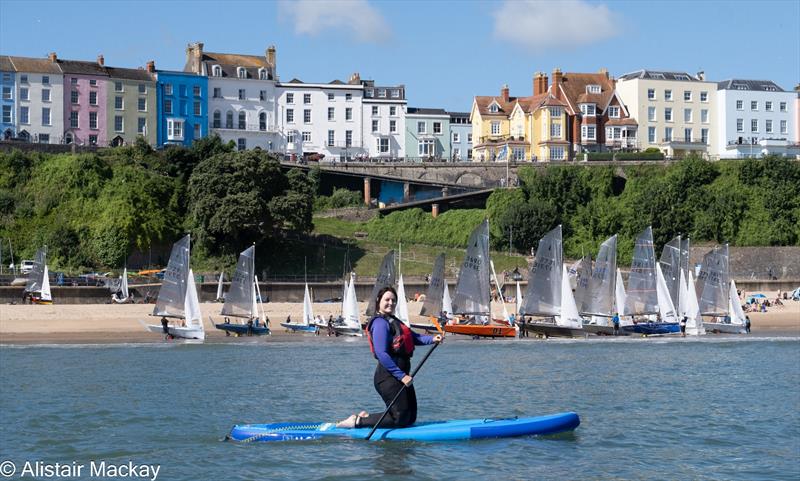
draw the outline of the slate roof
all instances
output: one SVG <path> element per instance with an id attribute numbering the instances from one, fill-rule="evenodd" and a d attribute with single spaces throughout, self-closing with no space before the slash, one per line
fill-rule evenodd
<path id="1" fill-rule="evenodd" d="M 108 74 L 105 67 L 100 65 L 96 62 L 81 61 L 73 60 L 64 60 L 58 59 L 57 62 L 61 70 L 65 74 L 89 75 L 102 76 L 108 76 Z"/>
<path id="2" fill-rule="evenodd" d="M 740 90 L 763 91 L 773 91 L 784 92 L 786 91 L 772 81 L 768 80 L 754 80 L 732 79 L 717 82 L 717 90 Z"/>
<path id="3" fill-rule="evenodd" d="M 4 55 L 0 57 L 0 71 L 10 72 L 14 72 L 14 67 L 9 57 Z"/>
<path id="4" fill-rule="evenodd" d="M 614 82 L 604 73 L 568 73 L 563 74 L 561 85 L 561 89 L 573 109 L 580 111 L 578 104 L 583 103 L 595 103 L 599 109 L 604 109 L 609 102 L 614 93 L 615 87 Z M 601 93 L 588 93 L 586 87 L 590 85 L 599 85 L 601 89 Z"/>
<path id="5" fill-rule="evenodd" d="M 449 114 L 444 109 L 432 108 L 422 108 L 408 107 L 407 114 L 414 115 L 437 115 L 448 116 Z"/>
<path id="6" fill-rule="evenodd" d="M 52 62 L 46 58 L 34 58 L 24 57 L 8 56 L 9 59 L 13 65 L 15 71 L 20 72 L 61 74 L 62 71 L 58 64 Z"/>
<path id="7" fill-rule="evenodd" d="M 154 82 L 155 80 L 150 73 L 143 69 L 135 69 L 111 67 L 107 67 L 106 69 L 110 77 L 129 80 Z"/>
<path id="8" fill-rule="evenodd" d="M 237 68 L 242 67 L 246 70 L 246 78 L 251 79 L 259 79 L 259 70 L 263 68 L 267 71 L 268 78 L 272 80 L 271 73 L 271 67 L 264 56 L 207 52 L 203 51 L 201 61 L 205 65 L 208 76 L 211 77 L 213 65 L 219 65 L 222 70 L 222 78 L 238 78 Z M 192 71 L 188 63 L 183 70 L 187 71 Z"/>
<path id="9" fill-rule="evenodd" d="M 637 78 L 641 79 L 660 80 L 694 81 L 700 81 L 698 78 L 686 72 L 657 71 L 645 69 L 625 74 L 619 77 L 620 80 L 628 80 Z"/>

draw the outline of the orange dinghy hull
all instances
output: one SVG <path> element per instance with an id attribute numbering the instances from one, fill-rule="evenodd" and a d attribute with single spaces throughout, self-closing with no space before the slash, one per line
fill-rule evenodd
<path id="1" fill-rule="evenodd" d="M 460 324 L 448 325 L 450 324 L 444 326 L 444 331 L 448 333 L 484 337 L 509 337 L 514 338 L 517 336 L 516 329 L 510 326 L 496 325 L 482 325 Z"/>

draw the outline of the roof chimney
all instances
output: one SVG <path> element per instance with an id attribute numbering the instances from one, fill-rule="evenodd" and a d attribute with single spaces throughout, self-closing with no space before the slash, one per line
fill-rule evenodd
<path id="1" fill-rule="evenodd" d="M 360 85 L 361 81 L 359 72 L 354 72 L 350 77 L 348 81 L 348 84 L 355 85 Z"/>
<path id="2" fill-rule="evenodd" d="M 97 57 L 97 61 L 98 65 L 103 66 L 104 66 L 104 58 L 103 54 L 99 54 Z"/>
<path id="3" fill-rule="evenodd" d="M 605 68 L 601 68 L 599 71 L 599 73 L 605 75 L 605 76 L 608 80 L 609 76 L 609 73 L 607 69 Z"/>
<path id="4" fill-rule="evenodd" d="M 509 100 L 509 88 L 507 84 L 505 84 L 501 89 L 501 95 L 500 95 L 503 100 L 506 104 Z"/>
<path id="5" fill-rule="evenodd" d="M 266 63 L 270 66 L 270 70 L 274 77 L 276 70 L 276 49 L 274 45 L 270 45 L 266 51 Z"/>
<path id="6" fill-rule="evenodd" d="M 53 63 L 57 62 L 57 56 L 56 52 L 50 52 L 48 56 L 49 60 Z"/>
<path id="7" fill-rule="evenodd" d="M 556 98 L 561 99 L 561 93 L 560 86 L 562 82 L 563 78 L 562 72 L 561 72 L 560 68 L 555 68 L 552 73 L 553 77 L 553 81 L 554 95 Z"/>
<path id="8" fill-rule="evenodd" d="M 533 78 L 533 87 L 532 92 L 533 96 L 534 96 L 538 95 L 540 86 L 540 80 L 541 74 L 540 72 L 536 72 Z"/>
<path id="9" fill-rule="evenodd" d="M 198 74 L 202 74 L 201 63 L 203 52 L 203 43 L 198 42 L 188 44 L 186 51 L 187 61 L 186 63 L 192 73 Z"/>
<path id="10" fill-rule="evenodd" d="M 149 73 L 155 73 L 155 64 L 154 60 L 151 60 L 146 63 L 146 71 Z"/>
<path id="11" fill-rule="evenodd" d="M 698 71 L 696 75 L 697 79 L 701 81 L 705 81 L 705 75 L 704 71 Z"/>

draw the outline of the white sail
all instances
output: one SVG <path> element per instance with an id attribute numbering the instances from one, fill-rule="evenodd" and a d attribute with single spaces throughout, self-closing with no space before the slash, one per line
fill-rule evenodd
<path id="1" fill-rule="evenodd" d="M 43 301 L 52 301 L 52 297 L 51 292 L 49 280 L 49 271 L 47 266 L 45 263 L 41 284 L 40 299 Z"/>
<path id="2" fill-rule="evenodd" d="M 488 220 L 485 220 L 473 230 L 468 240 L 467 251 L 458 276 L 452 302 L 455 313 L 462 314 L 491 317 L 489 253 L 489 227 Z"/>
<path id="3" fill-rule="evenodd" d="M 263 322 L 265 326 L 267 321 L 266 315 L 264 309 L 262 297 L 259 285 L 258 277 L 254 275 L 255 294 L 253 298 L 257 298 L 260 306 L 260 318 Z M 254 311 L 254 316 L 258 317 L 259 311 Z"/>
<path id="4" fill-rule="evenodd" d="M 425 316 L 439 316 L 443 310 L 442 302 L 443 298 L 443 289 L 445 281 L 444 271 L 445 257 L 443 253 L 436 258 L 428 287 L 422 307 L 420 311 L 420 315 Z"/>
<path id="5" fill-rule="evenodd" d="M 187 235 L 173 244 L 167 267 L 161 285 L 156 303 L 153 310 L 153 316 L 159 316 L 181 318 L 185 317 L 185 301 L 190 258 L 190 236 Z"/>
<path id="6" fill-rule="evenodd" d="M 312 323 L 314 319 L 313 310 L 308 284 L 306 282 L 304 291 L 303 310 L 302 324 L 307 326 Z"/>
<path id="7" fill-rule="evenodd" d="M 224 272 L 221 272 L 219 278 L 216 299 L 218 300 L 223 298 L 223 288 L 224 276 Z"/>
<path id="8" fill-rule="evenodd" d="M 408 326 L 410 326 L 407 299 L 405 292 L 403 281 L 403 277 L 400 273 L 397 288 L 397 305 L 395 311 L 395 316 Z"/>
<path id="9" fill-rule="evenodd" d="M 615 294 L 616 312 L 620 318 L 620 325 L 632 325 L 632 321 L 623 317 L 627 315 L 625 308 L 626 304 L 626 294 L 620 269 L 618 267 L 616 271 Z"/>
<path id="10" fill-rule="evenodd" d="M 688 289 L 687 280 L 682 269 L 679 275 L 680 281 L 678 297 L 678 306 L 676 306 L 677 314 L 680 319 L 688 315 Z"/>
<path id="11" fill-rule="evenodd" d="M 560 315 L 556 316 L 556 324 L 563 327 L 578 328 L 582 328 L 582 322 L 573 294 L 566 265 L 562 263 L 562 278 L 560 308 Z"/>
<path id="12" fill-rule="evenodd" d="M 250 317 L 258 317 L 257 293 L 256 287 L 257 288 L 255 280 L 251 283 L 251 295 L 252 301 L 250 309 Z"/>
<path id="13" fill-rule="evenodd" d="M 360 321 L 358 305 L 354 283 L 352 277 L 348 285 L 348 286 L 343 313 L 344 322 L 345 326 L 349 328 L 360 329 L 361 326 Z"/>
<path id="14" fill-rule="evenodd" d="M 128 281 L 127 268 L 124 268 L 123 275 L 121 281 L 120 291 L 121 293 L 122 299 L 126 299 L 126 301 L 129 297 L 129 292 Z"/>
<path id="15" fill-rule="evenodd" d="M 523 300 L 521 288 L 519 282 L 516 282 L 516 313 L 519 317 L 521 310 L 521 308 Z"/>
<path id="16" fill-rule="evenodd" d="M 731 279 L 729 293 L 729 315 L 731 324 L 744 325 L 745 323 L 745 315 L 742 309 L 740 299 L 739 299 L 735 283 L 733 279 Z"/>
<path id="17" fill-rule="evenodd" d="M 699 303 L 696 292 L 696 288 L 692 272 L 689 269 L 688 274 L 686 305 L 686 314 L 687 318 L 686 333 L 690 335 L 700 335 L 705 334 L 705 330 L 703 326 L 700 310 Z"/>
<path id="18" fill-rule="evenodd" d="M 494 266 L 493 261 L 490 260 L 491 272 L 497 289 L 497 293 L 501 303 L 503 310 L 503 319 L 510 322 L 510 317 L 505 304 L 505 299 L 502 291 L 503 291 L 502 287 L 499 282 Z"/>
<path id="19" fill-rule="evenodd" d="M 659 310 L 661 318 L 661 322 L 677 322 L 676 315 L 676 311 L 665 279 L 661 267 L 661 263 L 656 263 L 656 277 L 657 283 L 656 287 Z"/>
<path id="20" fill-rule="evenodd" d="M 443 295 L 442 302 L 442 311 L 447 313 L 447 317 L 452 317 L 453 312 L 452 301 L 450 295 L 448 286 L 446 281 L 444 281 Z"/>
<path id="21" fill-rule="evenodd" d="M 193 272 L 192 269 L 189 269 L 188 277 L 186 287 L 186 291 L 184 303 L 184 307 L 185 321 L 187 326 L 197 326 L 203 331 L 202 318 Z"/>
<path id="22" fill-rule="evenodd" d="M 528 284 L 525 294 L 524 302 L 521 307 L 523 315 L 544 316 L 558 316 L 561 297 L 561 290 L 563 283 L 561 278 L 563 269 L 559 269 L 562 265 L 562 229 L 560 224 L 540 239 L 533 264 L 528 277 Z M 569 278 L 567 274 L 567 285 L 569 285 Z"/>

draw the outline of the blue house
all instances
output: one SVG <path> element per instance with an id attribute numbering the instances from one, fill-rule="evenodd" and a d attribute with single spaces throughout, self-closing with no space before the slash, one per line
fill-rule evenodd
<path id="1" fill-rule="evenodd" d="M 464 161 L 472 159 L 472 128 L 469 117 L 471 113 L 450 112 L 450 150 L 451 154 L 450 159 L 454 161 Z"/>
<path id="2" fill-rule="evenodd" d="M 16 136 L 16 112 L 15 105 L 16 93 L 15 70 L 10 60 L 7 56 L 0 56 L 0 91 L 2 94 L 0 101 L 0 138 L 6 140 Z"/>
<path id="3" fill-rule="evenodd" d="M 451 154 L 450 147 L 450 115 L 442 109 L 432 108 L 420 108 L 408 107 L 406 114 L 406 160 L 433 160 L 440 161 L 449 159 Z"/>
<path id="4" fill-rule="evenodd" d="M 156 86 L 158 111 L 157 129 L 157 143 L 160 148 L 166 145 L 181 145 L 190 146 L 193 140 L 208 136 L 208 77 L 190 73 L 158 70 L 156 72 L 157 82 Z"/>

